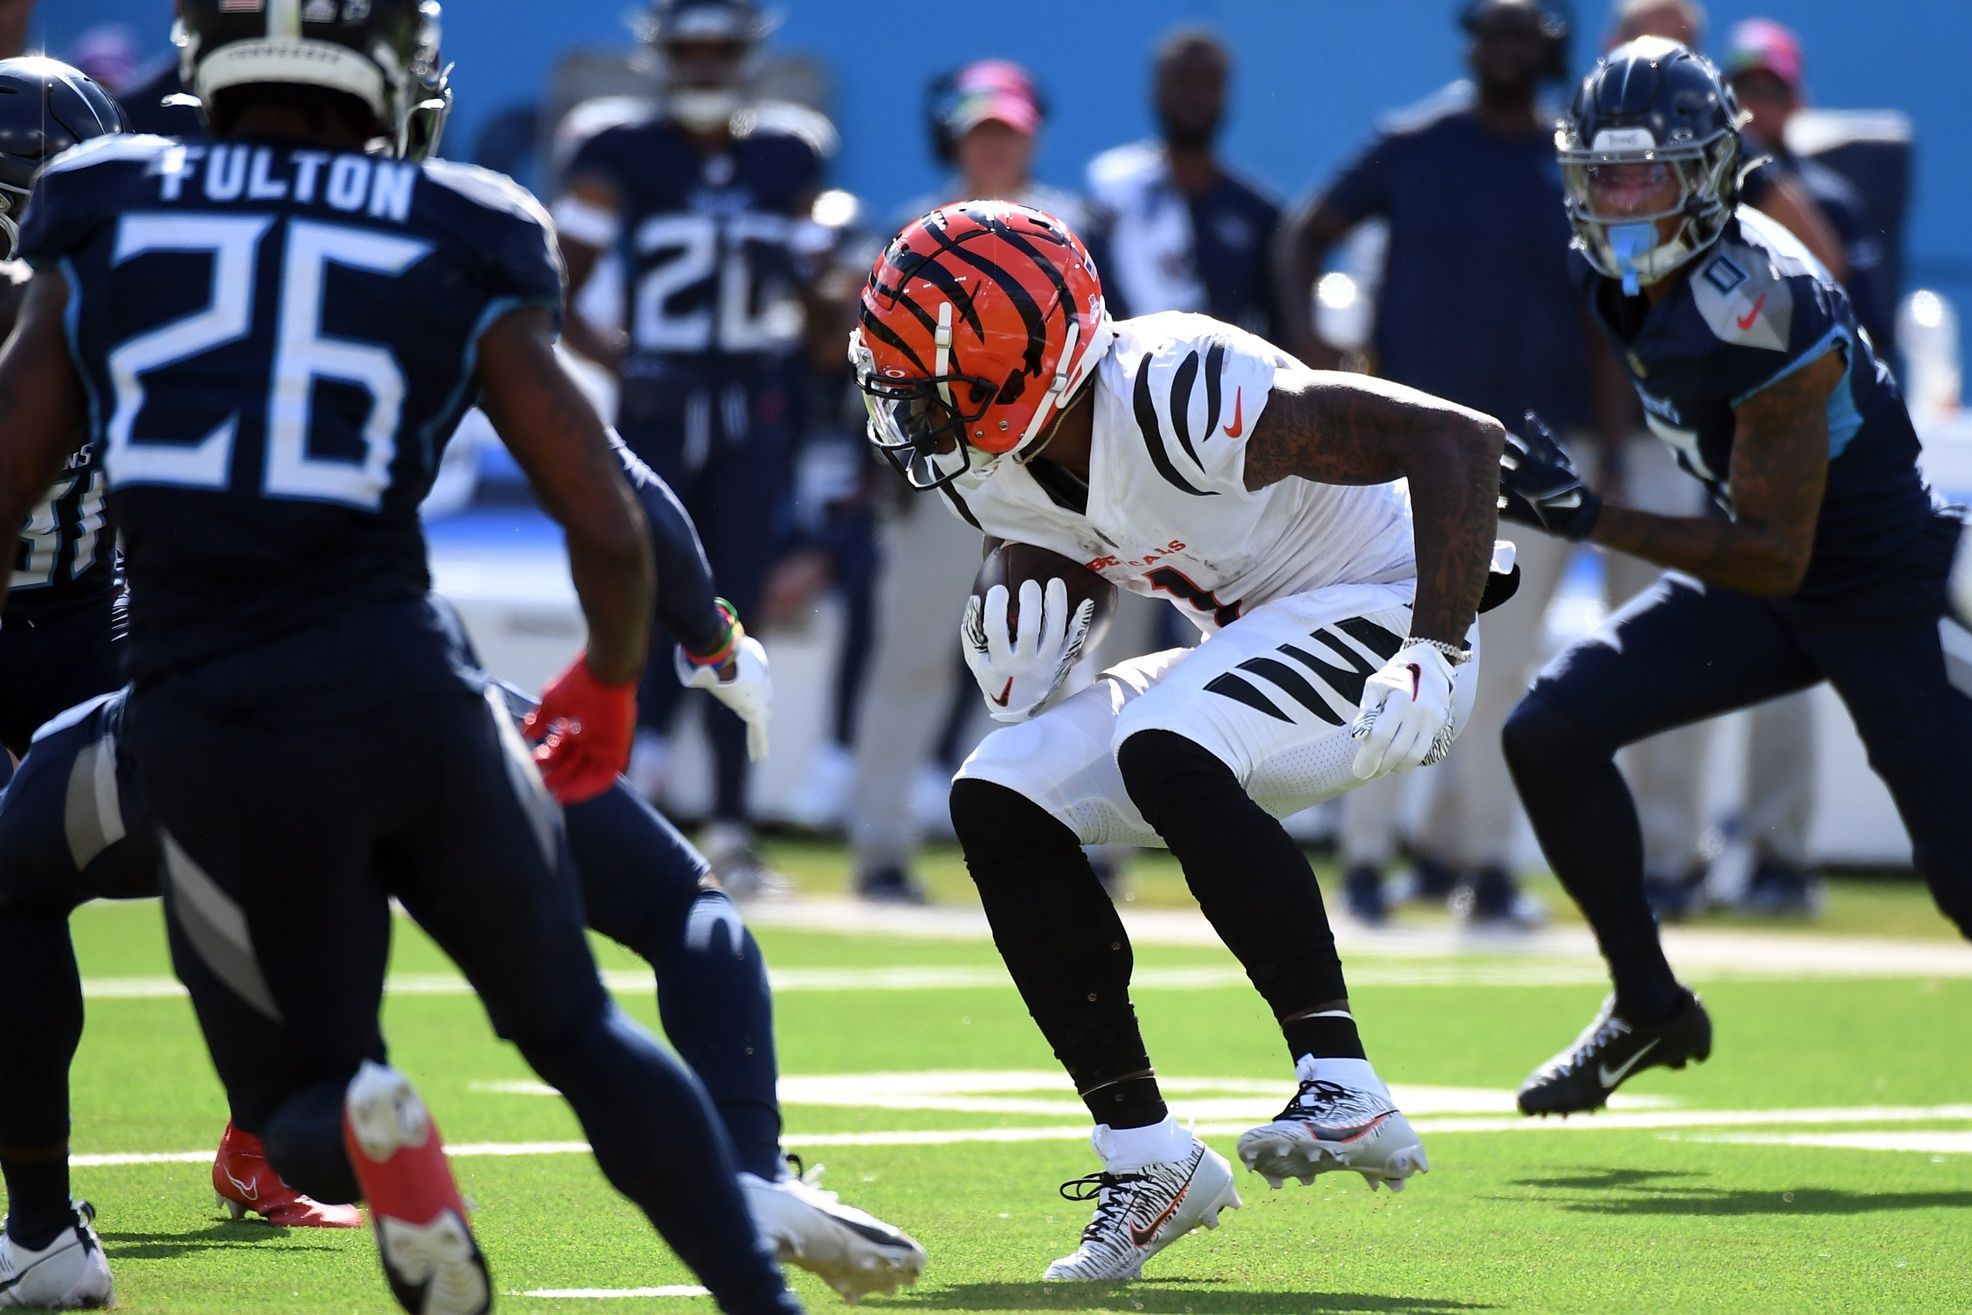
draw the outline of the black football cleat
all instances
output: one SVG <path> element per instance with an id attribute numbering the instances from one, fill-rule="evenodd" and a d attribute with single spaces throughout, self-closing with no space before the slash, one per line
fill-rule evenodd
<path id="1" fill-rule="evenodd" d="M 1615 996 L 1606 999 L 1599 1013 L 1572 1045 L 1535 1071 L 1525 1082 L 1517 1095 L 1519 1108 L 1526 1116 L 1591 1112 L 1603 1108 L 1612 1092 L 1636 1072 L 1659 1066 L 1681 1069 L 1689 1062 L 1708 1059 L 1712 1042 L 1711 1020 L 1695 994 L 1686 992 L 1681 1010 L 1669 1020 L 1654 1024 L 1634 1024 L 1615 1011 Z"/>

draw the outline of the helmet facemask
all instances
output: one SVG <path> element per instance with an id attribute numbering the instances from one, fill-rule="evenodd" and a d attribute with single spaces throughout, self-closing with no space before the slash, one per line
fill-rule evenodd
<path id="1" fill-rule="evenodd" d="M 1740 182 L 1738 137 L 1735 131 L 1722 130 L 1702 140 L 1656 145 L 1648 128 L 1603 129 L 1592 144 L 1583 144 L 1570 124 L 1556 134 L 1568 216 L 1575 235 L 1574 244 L 1601 275 L 1621 281 L 1625 295 L 1637 295 L 1642 287 L 1665 278 L 1718 238 L 1736 203 Z M 1662 209 L 1625 214 L 1598 214 L 1594 198 L 1597 170 L 1618 167 L 1652 167 L 1669 170 L 1678 182 L 1678 200 Z M 1667 238 L 1659 225 L 1670 218 L 1679 222 Z"/>
<path id="2" fill-rule="evenodd" d="M 868 414 L 867 439 L 916 490 L 940 488 L 974 472 L 984 475 L 1002 454 L 985 452 L 967 441 L 966 428 L 982 421 L 998 390 L 992 380 L 952 372 L 952 308 L 949 302 L 941 304 L 936 337 L 937 351 L 931 376 L 910 377 L 896 367 L 880 371 L 859 327 L 850 334 L 849 356 Z"/>

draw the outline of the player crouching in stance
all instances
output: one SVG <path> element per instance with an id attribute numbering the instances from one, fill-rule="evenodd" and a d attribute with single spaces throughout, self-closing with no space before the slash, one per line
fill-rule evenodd
<path id="1" fill-rule="evenodd" d="M 1277 819 L 1373 778 L 1442 759 L 1470 707 L 1473 628 L 1493 554 L 1500 425 L 1487 417 L 1401 386 L 1307 369 L 1263 340 L 1207 317 L 1172 312 L 1112 322 L 1085 246 L 1055 218 L 1023 206 L 971 201 L 925 215 L 891 242 L 871 273 L 849 348 L 870 414 L 870 436 L 917 489 L 933 489 L 988 537 L 1068 555 L 1125 590 L 1168 598 L 1207 635 L 1202 645 L 1125 661 L 1080 694 L 1058 697 L 1090 626 L 1087 604 L 1068 617 L 1063 586 L 1020 583 L 1017 623 L 1003 587 L 970 609 L 960 636 L 996 718 L 1015 723 L 989 736 L 963 765 L 950 792 L 953 820 L 1000 950 L 1029 1009 L 1090 1110 L 1103 1171 L 1078 1183 L 1098 1204 L 1078 1250 L 1047 1268 L 1047 1279 L 1133 1279 L 1151 1254 L 1240 1202 L 1228 1164 L 1168 1114 L 1128 997 L 1132 959 L 1126 933 L 1080 846 L 1116 842 L 1168 846 L 1204 911 L 1279 1019 L 1300 1087 L 1279 1117 L 1240 1138 L 1241 1160 L 1273 1184 L 1343 1168 L 1395 1187 L 1427 1166 L 1422 1146 L 1363 1053 L 1319 889 L 1307 860 Z"/>
<path id="2" fill-rule="evenodd" d="M 1945 915 L 1972 934 L 1972 698 L 1948 667 L 1941 634 L 1962 530 L 1958 510 L 1936 508 L 1916 466 L 1919 444 L 1894 378 L 1859 328 L 1846 293 L 1788 232 L 1736 199 L 1743 166 L 1736 99 L 1709 62 L 1675 43 L 1648 37 L 1617 48 L 1586 78 L 1557 137 L 1583 292 L 1630 372 L 1651 426 L 1729 517 L 1664 517 L 1604 503 L 1585 487 L 1561 447 L 1536 430 L 1510 454 L 1502 480 L 1507 518 L 1648 559 L 1673 571 L 1542 672 L 1504 727 L 1505 755 L 1548 861 L 1596 933 L 1615 991 L 1578 1040 L 1528 1077 L 1518 1100 L 1527 1115 L 1595 1110 L 1635 1072 L 1708 1058 L 1713 1034 L 1705 1009 L 1671 972 L 1643 893 L 1643 855 L 1635 806 L 1613 759 L 1620 748 L 1663 731 L 1828 681 L 1852 714 L 1873 768 L 1889 788 L 1913 840 L 1914 858 Z"/>

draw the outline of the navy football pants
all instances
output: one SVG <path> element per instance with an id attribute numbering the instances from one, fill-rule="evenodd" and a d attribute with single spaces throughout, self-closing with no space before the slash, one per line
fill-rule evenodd
<path id="1" fill-rule="evenodd" d="M 501 699 L 460 688 L 299 726 L 217 714 L 163 684 L 132 694 L 125 732 L 159 829 L 171 949 L 235 1111 L 262 1132 L 272 1164 L 295 1187 L 327 1200 L 351 1200 L 355 1182 L 331 1138 L 342 1090 L 362 1060 L 386 1057 L 378 1023 L 394 896 L 461 969 L 483 1002 L 494 1026 L 575 1109 L 606 1178 L 637 1204 L 728 1311 L 795 1309 L 745 1210 L 731 1151 L 700 1085 L 607 998 L 586 942 L 584 909 L 555 810 L 539 788 Z"/>
<path id="2" fill-rule="evenodd" d="M 1972 937 L 1972 673 L 1953 670 L 1942 645 L 1943 573 L 1958 532 L 1956 521 L 1940 515 L 1902 574 L 1839 605 L 1752 598 L 1670 575 L 1615 614 L 1598 633 L 1571 646 L 1552 662 L 1508 720 L 1503 737 L 1509 765 L 1549 864 L 1586 913 L 1612 965 L 1662 957 L 1643 892 L 1641 842 L 1634 803 L 1613 762 L 1617 749 L 1676 726 L 1695 722 L 1828 681 L 1851 712 L 1873 769 L 1888 785 L 1913 842 L 1915 861 L 1943 912 Z"/>
<path id="3" fill-rule="evenodd" d="M 17 602 L 0 620 L 0 745 L 17 758 L 25 755 L 34 731 L 50 718 L 94 696 L 112 691 L 122 684 L 118 649 L 110 642 L 115 624 L 115 596 L 107 591 L 56 613 L 40 615 Z"/>

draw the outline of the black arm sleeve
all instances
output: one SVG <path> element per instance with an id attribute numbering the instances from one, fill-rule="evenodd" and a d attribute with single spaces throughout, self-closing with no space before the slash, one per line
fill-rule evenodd
<path id="1" fill-rule="evenodd" d="M 660 621 L 691 651 L 704 652 L 718 645 L 725 633 L 725 621 L 715 601 L 715 587 L 709 563 L 692 520 L 670 487 L 617 437 L 611 436 L 612 442 L 649 523 L 656 564 L 657 591 L 656 610 Z"/>

